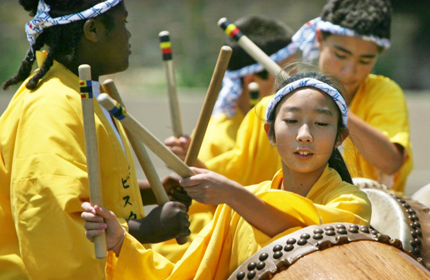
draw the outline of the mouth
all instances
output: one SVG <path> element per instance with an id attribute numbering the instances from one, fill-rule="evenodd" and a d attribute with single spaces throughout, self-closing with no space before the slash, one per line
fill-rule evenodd
<path id="1" fill-rule="evenodd" d="M 314 155 L 311 151 L 307 150 L 298 150 L 293 153 L 296 155 L 300 158 L 309 158 Z"/>

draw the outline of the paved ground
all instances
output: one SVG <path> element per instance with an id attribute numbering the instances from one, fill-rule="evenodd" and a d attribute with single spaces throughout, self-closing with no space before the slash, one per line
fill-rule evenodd
<path id="1" fill-rule="evenodd" d="M 430 150 L 429 145 L 430 141 L 430 92 L 418 94 L 407 94 L 407 98 L 410 114 L 411 132 L 411 136 L 414 152 L 414 169 L 409 178 L 406 190 L 406 194 L 410 195 L 423 186 L 430 183 Z M 159 95 L 144 95 L 140 96 L 136 94 L 130 95 L 126 95 L 124 90 L 123 97 L 124 101 L 128 106 L 128 111 L 150 130 L 154 135 L 163 140 L 172 134 L 171 129 L 167 98 Z M 201 106 L 204 98 L 202 94 L 187 94 L 180 91 L 179 94 L 184 132 L 190 133 L 197 121 Z M 151 155 L 160 177 L 166 175 L 169 171 L 160 160 L 152 154 Z M 12 95 L 1 92 L 0 99 L 0 114 L 4 111 Z M 137 172 L 139 177 L 143 177 L 143 173 L 139 167 Z M 1 131 L 0 133 L 8 133 Z"/>

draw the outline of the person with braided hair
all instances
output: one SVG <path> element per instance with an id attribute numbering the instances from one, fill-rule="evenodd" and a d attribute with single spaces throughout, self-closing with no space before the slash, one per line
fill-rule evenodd
<path id="1" fill-rule="evenodd" d="M 291 46 L 301 52 L 305 60 L 318 59 L 320 70 L 333 75 L 340 80 L 347 92 L 345 97 L 349 108 L 350 120 L 348 127 L 350 131 L 350 138 L 344 142 L 342 152 L 352 177 L 364 177 L 373 179 L 397 191 L 404 192 L 407 178 L 412 169 L 412 151 L 410 139 L 407 105 L 403 91 L 395 82 L 386 77 L 370 74 L 379 55 L 390 47 L 390 29 L 392 8 L 389 0 L 331 0 L 324 7 L 320 17 L 307 23 L 293 36 Z M 267 139 L 262 119 L 271 98 L 266 98 L 259 102 L 245 117 L 237 133 L 236 146 L 231 150 L 204 162 L 205 167 L 244 185 L 254 184 L 270 179 L 281 166 L 276 150 Z"/>
<path id="2" fill-rule="evenodd" d="M 92 72 L 94 95 L 100 94 L 99 76 L 123 71 L 128 68 L 130 51 L 129 39 L 131 35 L 126 26 L 128 16 L 124 0 L 19 0 L 20 4 L 35 18 L 26 25 L 27 38 L 30 44 L 30 48 L 16 75 L 4 83 L 3 88 L 22 83 L 0 119 L 0 279 L 105 279 L 105 267 L 109 268 L 111 264 L 95 258 L 93 245 L 86 239 L 80 214 L 82 202 L 89 201 L 89 195 L 81 101 L 79 89 L 78 66 L 82 64 L 90 64 Z M 178 202 L 168 202 L 158 207 L 146 217 L 138 185 L 131 151 L 120 123 L 114 120 L 95 102 L 95 118 L 100 160 L 101 179 L 104 203 L 118 218 L 123 227 L 139 237 L 142 243 L 153 243 L 188 234 L 186 207 Z M 162 275 L 163 271 L 171 272 L 171 263 L 158 261 L 155 255 L 152 259 L 156 264 L 149 267 Z M 36 61 L 39 67 L 32 75 L 32 68 Z M 110 248 L 115 244 L 106 244 Z"/>

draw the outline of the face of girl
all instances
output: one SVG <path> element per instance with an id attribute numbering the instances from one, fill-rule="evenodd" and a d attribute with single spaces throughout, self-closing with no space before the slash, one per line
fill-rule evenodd
<path id="1" fill-rule="evenodd" d="M 353 97 L 360 84 L 370 73 L 375 65 L 378 54 L 378 48 L 376 44 L 372 42 L 366 41 L 357 37 L 353 37 L 337 35 L 331 35 L 323 40 L 320 33 L 318 33 L 317 38 L 318 38 L 320 54 L 319 65 L 320 68 L 323 72 L 334 75 L 342 83 L 346 90 L 346 94 L 345 98 L 348 104 Z"/>
<path id="2" fill-rule="evenodd" d="M 313 88 L 303 88 L 286 96 L 277 107 L 274 129 L 277 149 L 283 163 L 283 168 L 293 172 L 305 174 L 316 174 L 320 175 L 324 169 L 333 151 L 335 145 L 338 126 L 339 113 L 333 100 L 327 95 Z"/>

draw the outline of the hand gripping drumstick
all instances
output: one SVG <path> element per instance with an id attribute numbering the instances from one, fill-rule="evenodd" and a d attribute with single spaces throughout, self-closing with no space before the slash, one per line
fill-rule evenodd
<path id="1" fill-rule="evenodd" d="M 226 70 L 232 53 L 232 49 L 227 46 L 223 46 L 220 51 L 218 59 L 213 73 L 202 109 L 197 123 L 196 128 L 193 134 L 190 146 L 187 153 L 185 160 L 186 165 L 190 166 L 194 165 L 198 155 L 210 118 L 216 101 L 221 87 L 224 74 Z"/>
<path id="2" fill-rule="evenodd" d="M 103 207 L 103 199 L 102 195 L 100 171 L 99 161 L 97 140 L 95 124 L 94 109 L 91 75 L 91 69 L 89 65 L 79 65 L 79 82 L 81 95 L 83 118 L 85 142 L 87 162 L 88 177 L 90 197 L 91 204 Z M 95 255 L 97 259 L 102 259 L 107 257 L 106 248 L 106 242 L 105 233 L 101 236 L 94 237 Z"/>
<path id="3" fill-rule="evenodd" d="M 103 93 L 97 98 L 100 104 L 104 107 L 116 118 L 121 121 L 124 127 L 131 132 L 150 149 L 165 163 L 174 171 L 183 178 L 189 177 L 195 175 L 193 171 L 173 153 L 150 132 L 131 115 L 127 113 L 123 107 L 108 95 Z"/>
<path id="4" fill-rule="evenodd" d="M 126 127 L 125 130 L 128 139 L 145 174 L 155 195 L 157 200 L 159 204 L 163 204 L 169 201 L 168 196 L 163 186 L 160 181 L 156 171 L 144 146 Z M 113 80 L 108 78 L 103 84 L 103 88 L 111 97 L 119 102 L 121 106 L 125 107 L 125 106 Z M 179 244 L 183 244 L 187 242 L 187 236 L 183 236 L 176 239 Z"/>
<path id="5" fill-rule="evenodd" d="M 176 82 L 175 76 L 174 67 L 172 56 L 172 45 L 170 39 L 170 35 L 168 31 L 163 31 L 159 33 L 161 53 L 162 52 L 163 63 L 166 75 L 169 98 L 170 110 L 174 136 L 178 138 L 183 135 L 182 125 L 180 111 L 178 101 Z"/>
<path id="6" fill-rule="evenodd" d="M 275 62 L 246 36 L 233 24 L 229 22 L 226 18 L 222 18 L 218 21 L 218 25 L 224 30 L 226 34 L 232 38 L 253 58 L 258 62 L 270 73 L 275 77 L 279 74 L 284 72 L 280 66 Z"/>

